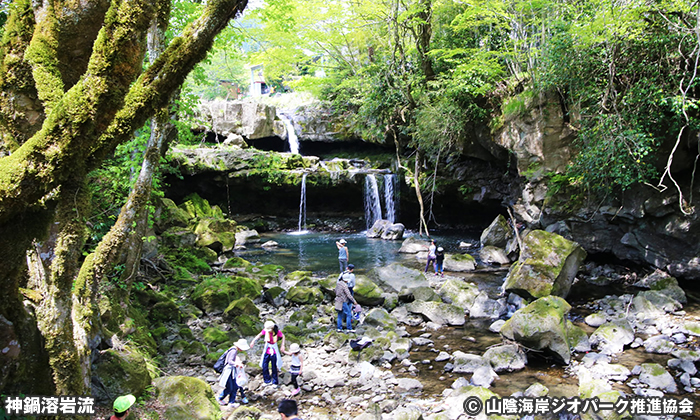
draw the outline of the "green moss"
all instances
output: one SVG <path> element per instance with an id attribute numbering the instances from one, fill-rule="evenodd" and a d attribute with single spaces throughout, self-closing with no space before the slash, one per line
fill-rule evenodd
<path id="1" fill-rule="evenodd" d="M 257 334 L 262 330 L 263 324 L 257 316 L 252 316 L 247 314 L 243 314 L 236 317 L 232 320 L 232 324 L 235 329 L 239 332 L 241 336 L 253 336 Z"/>
<path id="2" fill-rule="evenodd" d="M 245 271 L 263 280 L 277 280 L 284 271 L 284 267 L 278 265 L 268 264 L 269 265 L 256 266 L 250 265 L 252 266 L 247 267 Z"/>
<path id="3" fill-rule="evenodd" d="M 183 350 L 183 354 L 188 355 L 205 356 L 207 352 L 205 345 L 198 341 L 192 341 L 185 346 Z"/>
<path id="4" fill-rule="evenodd" d="M 167 328 L 165 326 L 161 326 L 156 328 L 151 331 L 151 334 L 154 339 L 158 341 L 161 341 L 162 339 L 168 332 Z"/>
<path id="5" fill-rule="evenodd" d="M 202 249 L 192 248 L 167 248 L 161 250 L 167 262 L 173 266 L 187 270 L 191 273 L 204 274 L 211 272 L 211 268 L 207 262 L 207 260 L 211 260 L 211 255 L 209 252 Z M 191 274 L 190 275 L 184 277 L 191 277 Z"/>
<path id="6" fill-rule="evenodd" d="M 244 259 L 240 257 L 230 257 L 225 263 L 223 268 L 227 269 L 230 268 L 243 268 L 247 267 L 252 264 L 251 263 Z"/>
<path id="7" fill-rule="evenodd" d="M 287 280 L 289 281 L 293 281 L 297 282 L 303 280 L 309 280 L 313 274 L 309 271 L 295 271 L 286 275 Z"/>
<path id="8" fill-rule="evenodd" d="M 241 315 L 245 314 L 257 317 L 259 316 L 259 310 L 255 304 L 253 303 L 251 299 L 247 297 L 244 297 L 231 302 L 228 306 L 224 312 L 224 316 L 228 319 L 231 319 Z"/>
<path id="9" fill-rule="evenodd" d="M 136 351 L 125 351 L 121 352 L 113 349 L 108 349 L 101 353 L 94 367 L 93 373 L 102 386 L 100 391 L 106 391 L 106 395 L 97 394 L 96 398 L 110 400 L 112 395 L 116 395 L 133 394 L 139 397 L 151 382 L 151 378 L 145 358 Z"/>
<path id="10" fill-rule="evenodd" d="M 455 261 L 462 262 L 475 262 L 475 261 L 474 257 L 469 254 L 455 254 L 451 256 Z"/>
<path id="11" fill-rule="evenodd" d="M 192 340 L 194 339 L 194 335 L 190 328 L 188 327 L 184 327 L 180 329 L 178 333 L 182 339 L 187 340 Z"/>
<path id="12" fill-rule="evenodd" d="M 169 321 L 180 322 L 181 318 L 181 314 L 179 309 L 176 303 L 171 300 L 160 302 L 155 304 L 152 308 L 149 313 L 149 319 L 153 322 L 167 322 Z"/>
<path id="13" fill-rule="evenodd" d="M 186 211 L 190 218 L 194 218 L 213 217 L 214 213 L 208 201 L 199 196 L 199 195 L 195 193 L 186 197 L 185 200 L 179 207 L 185 211 Z"/>
<path id="14" fill-rule="evenodd" d="M 225 311 L 230 302 L 244 297 L 255 298 L 261 295 L 262 288 L 256 280 L 244 277 L 236 276 L 219 275 L 207 277 L 197 285 L 192 294 L 191 297 L 197 306 L 207 313 L 220 312 Z"/>
<path id="15" fill-rule="evenodd" d="M 294 311 L 290 317 L 290 322 L 295 323 L 303 322 L 307 324 L 311 322 L 315 313 L 315 307 L 301 307 Z M 284 328 L 285 330 L 290 327 L 289 326 Z"/>
<path id="16" fill-rule="evenodd" d="M 289 290 L 286 296 L 286 299 L 294 303 L 305 305 L 310 305 L 319 303 L 323 301 L 324 296 L 320 289 L 313 287 L 301 287 L 297 286 Z"/>
<path id="17" fill-rule="evenodd" d="M 203 331 L 202 336 L 204 342 L 210 345 L 215 345 L 227 342 L 229 338 L 227 333 L 215 327 L 208 327 Z"/>

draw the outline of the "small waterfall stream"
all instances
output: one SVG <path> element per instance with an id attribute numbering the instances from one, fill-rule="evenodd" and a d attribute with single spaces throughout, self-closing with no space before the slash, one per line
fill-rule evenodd
<path id="1" fill-rule="evenodd" d="M 385 214 L 384 219 L 385 219 L 395 224 L 397 217 L 395 203 L 396 202 L 395 197 L 398 190 L 396 187 L 398 182 L 398 178 L 396 174 L 384 174 L 384 205 Z"/>
<path id="2" fill-rule="evenodd" d="M 301 190 L 299 210 L 299 214 L 298 229 L 297 234 L 302 234 L 307 232 L 306 227 L 306 179 L 307 175 L 305 172 L 302 176 L 301 185 Z"/>
<path id="3" fill-rule="evenodd" d="M 294 125 L 291 119 L 284 114 L 278 113 L 277 115 L 284 124 L 287 134 L 287 140 L 290 148 L 290 152 L 294 154 L 299 154 L 299 141 L 294 128 Z"/>
<path id="4" fill-rule="evenodd" d="M 364 200 L 365 216 L 366 225 L 367 229 L 370 229 L 376 221 L 381 219 L 382 215 L 378 185 L 374 174 L 367 174 L 365 177 Z"/>

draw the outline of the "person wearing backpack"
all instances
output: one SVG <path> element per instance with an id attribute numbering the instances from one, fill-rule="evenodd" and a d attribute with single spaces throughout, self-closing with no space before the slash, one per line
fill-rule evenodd
<path id="1" fill-rule="evenodd" d="M 219 380 L 220 385 L 225 383 L 225 388 L 219 396 L 219 404 L 225 405 L 223 400 L 228 396 L 228 404 L 232 407 L 237 407 L 241 404 L 236 403 L 236 393 L 240 390 L 242 404 L 247 404 L 248 400 L 245 396 L 243 384 L 238 384 L 236 378 L 243 373 L 244 365 L 238 354 L 241 351 L 246 351 L 250 348 L 246 340 L 242 338 L 237 341 L 227 352 L 225 359 L 225 366 Z"/>

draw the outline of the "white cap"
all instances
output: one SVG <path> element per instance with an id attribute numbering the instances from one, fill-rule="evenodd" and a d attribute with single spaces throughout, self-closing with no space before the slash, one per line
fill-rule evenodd
<path id="1" fill-rule="evenodd" d="M 275 323 L 273 321 L 269 320 L 264 323 L 264 329 L 270 331 L 274 328 Z"/>
<path id="2" fill-rule="evenodd" d="M 341 244 L 345 244 L 347 243 L 345 239 L 340 239 L 339 242 Z"/>
<path id="3" fill-rule="evenodd" d="M 444 250 L 444 248 L 442 247 L 438 247 L 437 250 L 439 252 L 443 252 Z"/>
<path id="4" fill-rule="evenodd" d="M 300 352 L 300 348 L 299 344 L 295 343 L 292 343 L 290 347 L 290 352 L 292 353 L 296 353 Z"/>

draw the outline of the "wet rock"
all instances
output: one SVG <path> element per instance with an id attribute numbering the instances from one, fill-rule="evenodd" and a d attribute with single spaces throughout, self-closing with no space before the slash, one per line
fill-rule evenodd
<path id="1" fill-rule="evenodd" d="M 444 302 L 452 304 L 465 310 L 468 310 L 473 304 L 479 293 L 478 287 L 473 284 L 465 282 L 462 279 L 448 278 L 440 288 L 438 292 Z"/>
<path id="2" fill-rule="evenodd" d="M 490 366 L 489 362 L 482 357 L 478 355 L 465 353 L 460 351 L 455 351 L 452 355 L 453 373 L 473 373 L 477 368 L 485 366 Z"/>
<path id="3" fill-rule="evenodd" d="M 502 327 L 501 334 L 506 338 L 517 341 L 526 347 L 538 350 L 546 350 L 554 355 L 565 364 L 569 363 L 571 357 L 567 334 L 566 315 L 571 307 L 564 299 L 554 296 L 550 296 L 537 300 L 515 313 L 511 319 Z"/>
<path id="4" fill-rule="evenodd" d="M 475 370 L 473 374 L 471 379 L 471 383 L 476 386 L 484 387 L 488 388 L 494 380 L 498 379 L 499 377 L 493 369 L 489 366 L 481 366 Z"/>
<path id="5" fill-rule="evenodd" d="M 482 233 L 480 239 L 482 247 L 488 246 L 492 246 L 500 248 L 505 248 L 509 240 L 511 240 L 514 236 L 513 230 L 503 215 L 498 215 L 486 229 Z"/>
<path id="6" fill-rule="evenodd" d="M 685 321 L 684 327 L 688 334 L 695 336 L 700 336 L 700 322 L 691 321 L 687 321 L 686 323 Z"/>
<path id="7" fill-rule="evenodd" d="M 421 392 L 423 389 L 423 384 L 419 381 L 415 379 L 409 378 L 399 378 L 398 383 L 396 388 L 398 392 L 402 392 L 415 393 Z"/>
<path id="8" fill-rule="evenodd" d="M 566 297 L 568 294 L 579 266 L 586 257 L 586 253 L 581 246 L 558 235 L 540 230 L 534 230 L 522 239 L 523 247 L 519 259 L 511 268 L 507 276 L 503 287 L 505 291 L 512 291 L 521 295 L 536 298 L 552 295 Z"/>
<path id="9" fill-rule="evenodd" d="M 674 369 L 681 370 L 690 375 L 694 375 L 697 373 L 697 369 L 694 363 L 687 359 L 679 359 L 676 358 L 672 359 L 668 359 L 667 366 Z"/>
<path id="10" fill-rule="evenodd" d="M 675 348 L 675 344 L 671 341 L 669 337 L 665 335 L 659 335 L 648 338 L 643 344 L 646 352 L 651 353 L 664 354 L 668 354 L 672 352 Z"/>
<path id="11" fill-rule="evenodd" d="M 591 345 L 597 346 L 600 352 L 607 354 L 614 354 L 622 352 L 624 346 L 631 343 L 634 339 L 634 331 L 628 322 L 624 319 L 614 320 L 599 327 L 589 338 Z"/>
<path id="12" fill-rule="evenodd" d="M 429 286 L 428 281 L 421 271 L 409 268 L 397 263 L 393 263 L 387 266 L 374 268 L 369 272 L 369 278 L 373 281 L 385 291 L 398 293 L 404 290 L 408 290 L 422 286 Z"/>
<path id="13" fill-rule="evenodd" d="M 392 225 L 391 221 L 383 219 L 375 221 L 371 228 L 366 231 L 366 236 L 369 238 L 380 238 L 387 228 Z"/>
<path id="14" fill-rule="evenodd" d="M 637 296 L 646 298 L 649 302 L 657 308 L 666 312 L 673 312 L 682 309 L 682 304 L 676 300 L 658 291 L 652 290 L 639 292 Z"/>
<path id="15" fill-rule="evenodd" d="M 547 395 L 549 391 L 549 389 L 540 383 L 536 382 L 527 388 L 523 393 L 524 396 L 532 398 L 543 397 Z"/>
<path id="16" fill-rule="evenodd" d="M 567 320 L 567 333 L 569 345 L 571 351 L 576 352 L 582 353 L 587 352 L 591 350 L 591 345 L 588 336 L 584 330 L 574 324 L 569 320 Z"/>
<path id="17" fill-rule="evenodd" d="M 476 297 L 473 304 L 469 309 L 469 316 L 472 318 L 484 318 L 497 319 L 504 315 L 507 311 L 507 307 L 504 299 L 495 300 L 489 298 L 486 292 L 482 291 Z"/>
<path id="18" fill-rule="evenodd" d="M 660 365 L 655 363 L 646 363 L 641 365 L 641 371 L 639 375 L 639 380 L 652 388 L 661 390 L 666 392 L 675 393 L 678 391 L 674 378 Z"/>
<path id="19" fill-rule="evenodd" d="M 260 242 L 260 237 L 258 231 L 254 230 L 245 230 L 236 232 L 235 237 L 235 246 L 244 246 L 249 244 L 256 243 Z"/>
<path id="20" fill-rule="evenodd" d="M 606 322 L 607 322 L 607 318 L 606 315 L 600 312 L 596 312 L 585 317 L 584 322 L 588 325 L 596 328 L 602 325 Z"/>
<path id="21" fill-rule="evenodd" d="M 441 351 L 435 359 L 436 362 L 441 362 L 452 359 L 451 358 L 451 357 L 447 352 Z"/>
<path id="22" fill-rule="evenodd" d="M 367 314 L 364 320 L 364 323 L 371 326 L 380 327 L 388 331 L 395 330 L 397 322 L 395 318 L 391 315 L 383 308 L 372 308 Z"/>
<path id="23" fill-rule="evenodd" d="M 414 315 L 409 314 L 408 310 L 405 306 L 401 306 L 391 311 L 391 315 L 399 322 L 411 326 L 417 326 L 423 323 L 422 317 Z"/>
<path id="24" fill-rule="evenodd" d="M 303 305 L 308 305 L 321 303 L 324 298 L 323 292 L 319 288 L 313 287 L 295 286 L 288 291 L 286 295 L 286 299 L 291 302 Z"/>
<path id="25" fill-rule="evenodd" d="M 411 294 L 413 295 L 414 300 L 419 301 L 431 301 L 442 302 L 441 298 L 431 287 L 425 286 L 421 286 L 411 290 Z"/>
<path id="26" fill-rule="evenodd" d="M 401 247 L 398 252 L 401 253 L 415 254 L 420 252 L 427 251 L 429 243 L 424 240 L 419 239 L 415 237 L 407 237 L 403 242 Z"/>
<path id="27" fill-rule="evenodd" d="M 508 344 L 489 348 L 482 357 L 491 364 L 495 372 L 510 372 L 524 369 L 527 362 L 527 358 L 524 352 L 516 345 L 512 344 Z"/>
<path id="28" fill-rule="evenodd" d="M 208 384 L 201 380 L 196 378 L 183 376 L 169 376 L 157 378 L 153 381 L 157 391 L 157 398 L 165 408 L 164 416 L 170 420 L 207 420 L 220 418 L 221 412 L 218 404 L 215 399 L 211 388 Z"/>
<path id="29" fill-rule="evenodd" d="M 684 291 L 680 288 L 677 280 L 664 271 L 658 269 L 653 272 L 634 284 L 634 286 L 658 291 L 681 303 L 687 303 L 687 299 Z"/>
<path id="30" fill-rule="evenodd" d="M 504 249 L 492 246 L 484 246 L 479 252 L 479 256 L 483 263 L 488 264 L 496 264 L 503 265 L 510 264 L 510 260 L 505 250 Z"/>
<path id="31" fill-rule="evenodd" d="M 433 322 L 443 325 L 464 325 L 465 321 L 464 311 L 460 308 L 446 303 L 430 301 L 431 302 L 415 301 L 406 305 L 407 310 L 412 313 L 419 314 Z"/>
<path id="32" fill-rule="evenodd" d="M 424 346 L 435 343 L 432 341 L 434 340 L 427 339 L 429 338 L 420 337 L 416 337 L 411 340 L 415 346 Z"/>
<path id="33" fill-rule="evenodd" d="M 472 271 L 476 269 L 476 260 L 471 255 L 467 254 L 445 254 L 445 258 L 443 263 L 443 267 L 445 271 L 457 272 L 467 272 Z"/>
<path id="34" fill-rule="evenodd" d="M 505 323 L 507 321 L 499 319 L 491 324 L 489 327 L 489 331 L 496 333 L 499 333 L 502 327 Z"/>

